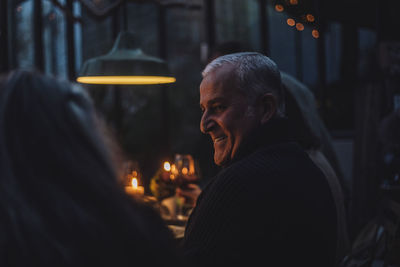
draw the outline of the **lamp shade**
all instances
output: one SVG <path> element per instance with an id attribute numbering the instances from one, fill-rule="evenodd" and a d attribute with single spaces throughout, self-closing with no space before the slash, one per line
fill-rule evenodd
<path id="1" fill-rule="evenodd" d="M 81 83 L 94 84 L 159 84 L 172 83 L 176 81 L 169 71 L 166 62 L 161 59 L 147 55 L 139 48 L 134 46 L 134 34 L 127 32 L 121 32 L 118 37 L 112 49 L 108 54 L 93 58 L 88 60 L 84 63 L 77 81 Z"/>

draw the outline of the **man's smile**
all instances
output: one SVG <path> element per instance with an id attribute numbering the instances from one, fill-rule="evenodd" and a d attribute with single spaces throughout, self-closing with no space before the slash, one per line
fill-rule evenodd
<path id="1" fill-rule="evenodd" d="M 217 165 L 222 166 L 227 165 L 233 158 L 242 141 L 255 126 L 259 124 L 259 118 L 256 116 L 249 116 L 248 112 L 250 105 L 248 99 L 241 90 L 236 83 L 236 78 L 234 70 L 235 65 L 227 64 L 204 77 L 200 85 L 200 106 L 202 113 L 200 124 L 201 131 L 205 134 L 209 134 L 211 138 L 214 150 L 214 161 Z"/>

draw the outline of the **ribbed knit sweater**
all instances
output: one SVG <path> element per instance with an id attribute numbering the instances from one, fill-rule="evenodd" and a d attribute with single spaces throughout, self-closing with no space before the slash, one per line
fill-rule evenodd
<path id="1" fill-rule="evenodd" d="M 309 266 L 327 267 L 333 266 L 336 242 L 336 209 L 328 183 L 319 168 L 315 166 L 306 153 L 288 138 L 287 126 L 284 120 L 273 120 L 249 137 L 230 164 L 223 169 L 204 189 L 200 196 L 187 224 L 183 245 L 184 254 L 187 260 L 199 266 Z"/>

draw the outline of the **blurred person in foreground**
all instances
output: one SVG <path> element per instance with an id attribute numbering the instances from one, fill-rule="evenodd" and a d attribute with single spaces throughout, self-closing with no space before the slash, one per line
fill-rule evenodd
<path id="1" fill-rule="evenodd" d="M 284 117 L 284 99 L 279 69 L 271 59 L 258 53 L 237 53 L 218 57 L 207 65 L 203 72 L 203 79 L 200 85 L 200 106 L 203 113 L 200 124 L 201 131 L 211 137 L 214 147 L 214 162 L 223 168 L 202 191 L 187 224 L 183 245 L 185 257 L 200 266 L 227 266 L 235 264 L 259 264 L 275 266 L 334 266 L 336 253 L 337 225 L 337 216 L 334 200 L 328 183 L 322 172 L 312 161 L 303 149 L 291 139 L 288 122 Z"/>
<path id="2" fill-rule="evenodd" d="M 126 195 L 116 177 L 116 170 L 110 146 L 112 140 L 108 137 L 102 123 L 97 117 L 89 97 L 79 86 L 36 73 L 24 71 L 15 71 L 0 79 L 0 230 L 2 234 L 0 250 L 0 266 L 163 266 L 170 265 L 181 266 L 173 237 L 155 211 Z"/>

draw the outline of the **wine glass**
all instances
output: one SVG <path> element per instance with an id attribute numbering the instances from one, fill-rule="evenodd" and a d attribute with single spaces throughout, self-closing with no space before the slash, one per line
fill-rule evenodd
<path id="1" fill-rule="evenodd" d="M 193 157 L 189 154 L 184 155 L 182 154 L 176 154 L 174 163 L 176 170 L 177 175 L 176 178 L 176 183 L 178 187 L 185 188 L 187 184 L 192 183 L 196 183 L 198 180 L 198 175 L 196 171 L 195 164 Z"/>
<path id="2" fill-rule="evenodd" d="M 190 184 L 194 184 L 198 182 L 199 178 L 198 173 L 195 166 L 195 162 L 193 158 L 190 154 L 176 154 L 174 163 L 176 170 L 176 174 L 175 180 L 176 186 L 183 190 L 191 190 L 188 186 Z M 188 212 L 192 209 L 193 205 L 190 200 L 181 196 L 176 195 L 177 211 L 177 216 L 178 220 L 187 220 Z"/>

